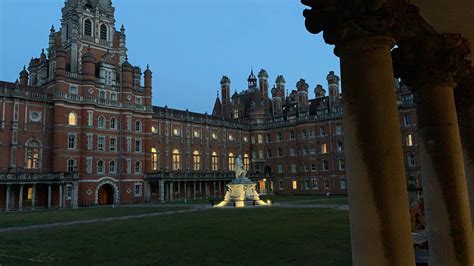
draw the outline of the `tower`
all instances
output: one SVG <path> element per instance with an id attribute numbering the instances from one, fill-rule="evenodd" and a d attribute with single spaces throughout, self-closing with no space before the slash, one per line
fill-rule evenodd
<path id="1" fill-rule="evenodd" d="M 269 87 L 268 82 L 268 75 L 266 71 L 267 70 L 261 69 L 258 75 L 259 82 L 259 86 L 261 98 L 261 100 L 263 103 L 266 110 L 268 107 L 268 91 Z"/>
<path id="2" fill-rule="evenodd" d="M 283 76 L 279 75 L 275 81 L 276 85 L 276 86 L 273 87 L 271 91 L 272 95 L 272 102 L 273 116 L 277 117 L 278 116 L 282 116 L 283 114 L 283 105 L 285 98 L 285 81 Z"/>
<path id="3" fill-rule="evenodd" d="M 305 81 L 304 79 L 301 79 L 296 83 L 297 91 L 298 109 L 301 110 L 305 110 L 308 106 L 308 90 L 309 86 Z"/>
<path id="4" fill-rule="evenodd" d="M 223 76 L 220 83 L 221 84 L 222 110 L 222 116 L 227 117 L 231 116 L 230 115 L 230 85 L 231 81 L 230 80 L 227 76 Z"/>
<path id="5" fill-rule="evenodd" d="M 330 71 L 327 77 L 329 93 L 330 100 L 334 102 L 339 96 L 339 83 L 340 79 L 336 74 L 335 76 L 334 71 Z"/>
<path id="6" fill-rule="evenodd" d="M 252 69 L 250 74 L 247 80 L 248 82 L 248 87 L 250 90 L 254 90 L 257 89 L 257 79 L 253 72 L 253 69 Z"/>

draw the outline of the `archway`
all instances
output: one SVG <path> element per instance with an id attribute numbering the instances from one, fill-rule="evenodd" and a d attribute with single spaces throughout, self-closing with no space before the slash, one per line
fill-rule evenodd
<path id="1" fill-rule="evenodd" d="M 99 188 L 98 193 L 98 204 L 101 205 L 110 205 L 114 204 L 114 187 L 110 184 L 104 184 Z"/>

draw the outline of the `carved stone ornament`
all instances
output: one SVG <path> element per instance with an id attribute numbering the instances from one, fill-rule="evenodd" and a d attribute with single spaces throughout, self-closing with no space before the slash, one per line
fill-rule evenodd
<path id="1" fill-rule="evenodd" d="M 468 41 L 458 34 L 438 34 L 434 35 L 430 34 L 426 36 L 414 37 L 400 40 L 397 47 L 392 52 L 395 76 L 401 78 L 409 86 L 418 86 L 428 83 L 432 84 L 449 82 L 456 83 L 469 73 L 471 63 L 467 58 L 470 52 L 470 47 Z"/>
<path id="2" fill-rule="evenodd" d="M 406 13 L 404 11 L 407 6 L 406 1 L 402 0 L 374 0 L 370 1 L 360 0 L 303 0 L 300 2 L 312 8 L 304 10 L 303 14 L 305 18 L 305 25 L 308 31 L 312 33 L 317 34 L 323 31 L 323 37 L 327 44 L 336 44 L 336 49 L 350 42 L 369 37 L 389 37 L 397 39 L 401 32 L 398 21 L 402 20 L 402 16 Z"/>

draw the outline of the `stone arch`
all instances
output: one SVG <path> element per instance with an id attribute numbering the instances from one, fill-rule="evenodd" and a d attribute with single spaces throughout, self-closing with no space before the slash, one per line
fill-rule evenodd
<path id="1" fill-rule="evenodd" d="M 109 185 L 112 187 L 113 191 L 113 204 L 119 204 L 119 191 L 118 187 L 114 181 L 110 178 L 106 178 L 99 182 L 97 186 L 96 186 L 94 203 L 97 205 L 99 204 L 99 191 L 101 187 L 105 185 Z"/>

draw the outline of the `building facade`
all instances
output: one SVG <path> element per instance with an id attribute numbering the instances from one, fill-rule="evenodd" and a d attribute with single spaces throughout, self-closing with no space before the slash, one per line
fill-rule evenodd
<path id="1" fill-rule="evenodd" d="M 231 80 L 225 76 L 221 80 L 221 94 L 216 99 L 212 114 L 202 114 L 152 105 L 152 72 L 147 65 L 145 71 L 129 62 L 127 55 L 125 28 L 115 29 L 114 8 L 110 0 L 67 0 L 62 11 L 61 29 L 57 32 L 52 26 L 49 38 L 49 47 L 20 72 L 17 83 L 0 82 L 0 154 L 4 156 L 0 163 L 0 208 L 7 211 L 44 207 L 71 207 L 113 204 L 125 204 L 183 199 L 223 197 L 227 185 L 234 177 L 233 168 L 236 156 L 241 156 L 251 178 L 257 182 L 259 193 L 315 194 L 347 194 L 347 182 L 345 178 L 343 116 L 339 78 L 331 71 L 327 77 L 327 94 L 322 85 L 316 85 L 313 99 L 309 93 L 309 86 L 302 78 L 290 93 L 286 93 L 286 83 L 283 76 L 278 76 L 272 89 L 269 88 L 268 73 L 262 69 L 256 77 L 252 70 L 248 80 L 248 88 L 231 96 Z M 411 91 L 404 84 L 394 83 L 399 99 L 400 127 L 403 137 L 407 182 L 415 191 L 421 184 L 415 136 L 416 126 L 415 108 Z"/>

